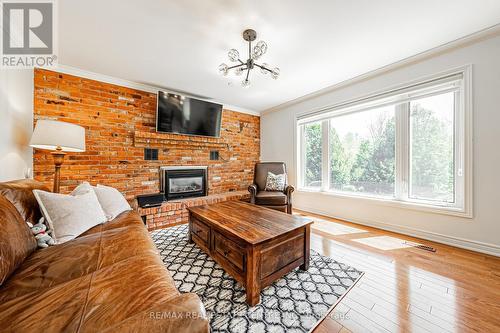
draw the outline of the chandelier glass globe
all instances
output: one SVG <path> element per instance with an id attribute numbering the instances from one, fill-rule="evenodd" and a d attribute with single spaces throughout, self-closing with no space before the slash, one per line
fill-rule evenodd
<path id="1" fill-rule="evenodd" d="M 242 87 L 247 88 L 249 88 L 251 84 L 249 80 L 247 79 L 243 80 L 241 83 Z"/>
<path id="2" fill-rule="evenodd" d="M 241 76 L 243 74 L 244 70 L 242 67 L 240 67 L 235 70 L 235 74 L 238 76 Z"/>
<path id="3" fill-rule="evenodd" d="M 274 79 L 278 79 L 278 78 L 280 74 L 280 69 L 277 67 L 276 67 L 272 70 L 271 75 L 271 77 Z"/>
<path id="4" fill-rule="evenodd" d="M 252 54 L 252 59 L 257 60 L 263 55 L 262 51 L 259 46 L 254 46 Z"/>
<path id="5" fill-rule="evenodd" d="M 264 41 L 260 41 L 256 44 L 256 48 L 257 47 L 260 49 L 261 55 L 265 54 L 267 51 L 267 45 Z"/>
<path id="6" fill-rule="evenodd" d="M 236 49 L 232 49 L 228 52 L 228 56 L 229 60 L 233 62 L 237 62 L 239 58 L 239 53 Z"/>
<path id="7" fill-rule="evenodd" d="M 224 63 L 223 63 L 219 65 L 218 70 L 221 75 L 226 76 L 227 76 L 228 72 L 229 68 L 228 70 L 228 65 Z"/>

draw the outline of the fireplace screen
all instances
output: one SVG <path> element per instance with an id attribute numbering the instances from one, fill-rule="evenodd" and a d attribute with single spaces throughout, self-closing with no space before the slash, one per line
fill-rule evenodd
<path id="1" fill-rule="evenodd" d="M 207 171 L 206 167 L 195 167 L 191 168 L 187 167 L 165 167 L 160 169 L 160 191 L 164 193 L 166 199 L 169 200 L 192 197 L 207 196 Z"/>
<path id="2" fill-rule="evenodd" d="M 182 193 L 197 192 L 203 189 L 203 177 L 190 177 L 186 178 L 169 178 L 169 191 L 173 194 Z"/>

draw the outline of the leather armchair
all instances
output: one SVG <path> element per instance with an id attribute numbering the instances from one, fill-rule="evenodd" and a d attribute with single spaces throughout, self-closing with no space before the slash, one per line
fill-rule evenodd
<path id="1" fill-rule="evenodd" d="M 268 172 L 272 172 L 274 174 L 286 174 L 286 167 L 285 163 L 279 162 L 262 162 L 255 165 L 254 178 L 254 183 L 247 188 L 250 193 L 250 202 L 253 204 L 260 205 L 285 212 L 292 215 L 292 192 L 294 191 L 294 187 L 288 184 L 285 178 L 285 187 L 283 192 L 279 191 L 265 191 L 267 176 Z"/>

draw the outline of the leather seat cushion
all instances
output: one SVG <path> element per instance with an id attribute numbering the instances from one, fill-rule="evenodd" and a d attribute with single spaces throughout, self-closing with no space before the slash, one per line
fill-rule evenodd
<path id="1" fill-rule="evenodd" d="M 132 329 L 140 326 L 142 332 L 174 332 L 178 333 L 185 332 L 210 332 L 209 322 L 203 319 L 206 313 L 203 305 L 195 294 L 191 293 L 183 293 L 181 295 L 153 308 L 146 311 L 140 312 L 134 316 L 130 317 L 114 326 L 110 326 L 102 333 L 129 332 L 138 332 Z M 151 320 L 151 314 L 164 313 L 167 308 L 169 313 L 176 314 L 189 311 L 191 316 L 184 316 L 174 321 L 166 316 L 163 318 L 155 318 L 155 320 Z"/>
<path id="2" fill-rule="evenodd" d="M 43 183 L 30 179 L 25 179 L 13 181 L 0 183 L 0 194 L 4 195 L 17 209 L 24 221 L 36 224 L 42 216 L 38 203 L 32 192 L 35 189 L 46 191 L 50 191 Z"/>
<path id="3" fill-rule="evenodd" d="M 0 283 L 1 287 L 6 280 L 16 269 L 37 247 L 37 243 L 28 226 L 22 218 L 14 205 L 6 198 L 0 194 Z"/>
<path id="4" fill-rule="evenodd" d="M 37 251 L 21 264 L 14 275 L 3 285 L 0 295 L 0 303 L 38 290 L 51 287 L 86 275 L 121 261 L 136 256 L 148 254 L 156 255 L 158 252 L 147 231 L 142 225 L 119 228 L 78 238 L 72 241 Z"/>
<path id="5" fill-rule="evenodd" d="M 255 203 L 259 205 L 286 205 L 287 203 L 287 197 L 283 192 L 267 191 L 258 191 L 255 198 Z"/>
<path id="6" fill-rule="evenodd" d="M 274 205 L 276 206 L 270 205 L 259 205 L 260 207 L 264 207 L 279 211 L 286 213 L 287 211 L 287 206 L 285 205 Z"/>
<path id="7" fill-rule="evenodd" d="M 159 304 L 169 301 L 179 295 L 172 279 L 158 256 L 153 254 L 138 256 L 119 262 L 90 274 L 59 284 L 47 289 L 37 290 L 23 296 L 4 302 L 0 302 L 0 326 L 7 331 L 39 331 L 42 322 L 43 330 L 49 332 L 76 331 L 85 332 L 97 332 L 137 314 L 148 310 Z"/>

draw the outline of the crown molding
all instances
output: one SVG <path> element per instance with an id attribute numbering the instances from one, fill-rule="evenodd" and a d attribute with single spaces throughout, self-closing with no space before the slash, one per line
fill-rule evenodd
<path id="1" fill-rule="evenodd" d="M 262 115 L 272 113 L 297 104 L 332 92 L 363 81 L 371 79 L 391 71 L 393 71 L 441 54 L 449 52 L 463 47 L 495 36 L 500 34 L 500 23 L 449 42 L 419 53 L 371 71 L 340 82 L 326 87 L 316 91 L 286 102 L 264 110 L 259 113 Z"/>
<path id="2" fill-rule="evenodd" d="M 183 93 L 157 86 L 149 85 L 144 84 L 107 75 L 85 70 L 78 68 L 62 64 L 59 64 L 55 67 L 42 68 L 49 70 L 93 80 L 139 90 L 156 94 L 161 90 L 187 96 L 206 101 L 219 103 L 223 105 L 223 109 L 256 116 L 260 116 L 260 113 L 256 111 L 232 105 L 219 102 L 215 100 L 209 100 Z"/>

